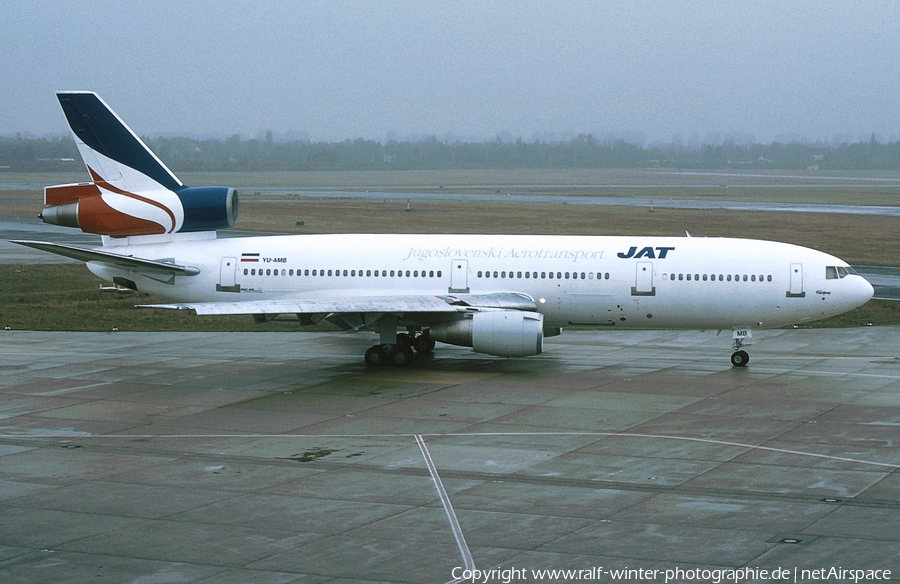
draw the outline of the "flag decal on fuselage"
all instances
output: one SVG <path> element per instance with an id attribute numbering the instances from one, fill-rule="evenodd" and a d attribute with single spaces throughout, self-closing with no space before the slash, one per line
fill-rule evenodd
<path id="1" fill-rule="evenodd" d="M 242 253 L 241 258 L 241 262 L 249 262 L 254 263 L 259 262 L 259 258 L 260 254 L 258 253 Z"/>

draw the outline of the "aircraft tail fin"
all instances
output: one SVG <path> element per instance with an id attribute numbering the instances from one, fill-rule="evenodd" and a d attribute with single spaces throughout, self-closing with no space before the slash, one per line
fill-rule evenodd
<path id="1" fill-rule="evenodd" d="M 238 195 L 235 189 L 226 187 L 186 187 L 173 173 L 95 92 L 58 92 L 57 96 L 73 133 L 77 147 L 91 177 L 91 182 L 45 187 L 42 218 L 46 223 L 79 228 L 83 231 L 113 237 L 122 237 L 207 231 L 230 227 L 236 223 L 238 215 Z"/>
<path id="2" fill-rule="evenodd" d="M 162 188 L 174 191 L 184 186 L 171 170 L 166 166 L 95 92 L 58 92 L 57 96 L 75 138 L 79 151 L 93 181 L 109 183 L 127 191 L 152 190 Z"/>

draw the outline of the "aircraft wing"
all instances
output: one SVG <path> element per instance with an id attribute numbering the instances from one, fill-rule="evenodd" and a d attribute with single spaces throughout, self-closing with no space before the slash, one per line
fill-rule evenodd
<path id="1" fill-rule="evenodd" d="M 141 305 L 150 308 L 193 310 L 197 315 L 248 315 L 272 317 L 282 314 L 357 315 L 379 315 L 387 313 L 408 315 L 451 314 L 490 309 L 518 310 L 533 312 L 538 310 L 532 299 L 525 295 L 516 293 L 470 294 L 440 296 L 436 295 L 358 296 L 319 298 L 295 298 L 279 300 L 253 300 L 230 302 L 189 302 L 170 304 Z"/>
<path id="2" fill-rule="evenodd" d="M 25 240 L 12 240 L 10 242 L 85 262 L 97 262 L 142 273 L 155 274 L 164 274 L 186 276 L 193 276 L 199 274 L 200 270 L 196 267 L 179 265 L 156 260 L 152 260 L 112 253 L 107 251 L 95 250 L 67 245 Z"/>
<path id="3" fill-rule="evenodd" d="M 385 296 L 375 297 L 320 299 L 255 300 L 235 302 L 189 302 L 173 304 L 163 304 L 141 305 L 141 307 L 154 308 L 192 310 L 199 315 L 263 315 L 296 314 L 359 313 L 428 313 L 447 312 L 451 313 L 465 311 L 464 307 L 452 306 L 438 297 L 420 296 Z"/>

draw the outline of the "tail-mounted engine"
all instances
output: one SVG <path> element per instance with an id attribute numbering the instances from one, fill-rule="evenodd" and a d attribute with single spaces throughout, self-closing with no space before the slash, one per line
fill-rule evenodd
<path id="1" fill-rule="evenodd" d="M 116 237 L 163 234 L 182 232 L 210 231 L 231 227 L 238 221 L 239 199 L 236 189 L 226 187 L 184 187 L 174 191 L 162 188 L 152 191 L 128 192 L 103 181 L 99 184 L 93 182 L 52 186 L 46 187 L 44 193 L 44 207 L 40 216 L 45 223 L 78 228 L 85 232 Z"/>

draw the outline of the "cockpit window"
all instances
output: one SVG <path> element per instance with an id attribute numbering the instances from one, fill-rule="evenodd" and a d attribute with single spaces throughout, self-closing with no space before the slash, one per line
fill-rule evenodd
<path id="1" fill-rule="evenodd" d="M 857 274 L 853 268 L 846 266 L 828 266 L 825 268 L 826 272 L 826 280 L 843 278 L 851 274 L 855 275 Z"/>

